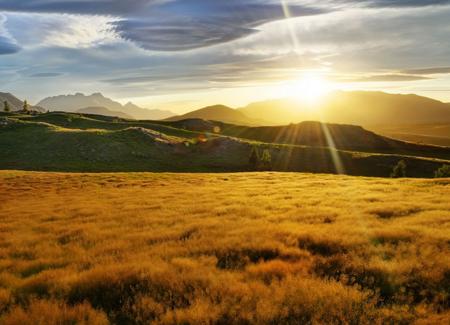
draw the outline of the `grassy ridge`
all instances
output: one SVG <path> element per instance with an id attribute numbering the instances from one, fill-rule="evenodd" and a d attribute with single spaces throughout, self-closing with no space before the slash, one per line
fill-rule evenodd
<path id="1" fill-rule="evenodd" d="M 345 174 L 388 177 L 399 160 L 406 160 L 408 168 L 407 175 L 411 177 L 432 177 L 435 170 L 449 161 L 445 159 L 448 149 L 428 147 L 421 151 L 409 150 L 409 143 L 384 155 L 381 149 L 375 146 L 367 146 L 361 150 L 347 150 L 343 139 L 341 150 L 330 149 L 322 138 L 307 133 L 305 138 L 310 139 L 314 146 L 260 142 L 254 140 L 265 140 L 273 138 L 273 129 L 268 133 L 257 128 L 247 128 L 200 120 L 173 122 L 134 121 L 102 116 L 61 113 L 49 113 L 34 116 L 11 114 L 1 114 L 0 137 L 0 169 L 13 169 L 53 171 L 94 172 L 161 171 L 172 172 L 216 172 L 251 171 L 255 168 L 249 164 L 249 157 L 253 146 L 258 146 L 261 150 L 268 149 L 272 157 L 272 170 L 283 171 L 336 173 L 340 164 Z M 359 127 L 350 127 L 341 138 L 346 140 L 355 138 L 354 132 L 359 131 Z M 361 144 L 384 142 L 369 132 L 368 139 L 359 140 Z M 252 139 L 249 140 L 227 137 L 227 135 L 242 136 Z M 419 158 L 420 154 L 434 156 L 429 158 Z M 368 148 L 379 152 L 362 152 Z M 331 130 L 337 130 L 338 126 L 333 126 Z M 257 130 L 262 132 L 258 137 Z"/>
<path id="2" fill-rule="evenodd" d="M 67 174 L 10 172 L 0 172 L 0 233 L 0 324 L 34 324 L 40 321 L 49 324 L 84 322 L 91 324 L 147 324 L 253 323 L 262 324 L 445 324 L 449 323 L 450 254 L 448 245 L 450 229 L 450 182 L 446 180 L 397 180 L 325 175 L 269 173 L 234 174 Z"/>

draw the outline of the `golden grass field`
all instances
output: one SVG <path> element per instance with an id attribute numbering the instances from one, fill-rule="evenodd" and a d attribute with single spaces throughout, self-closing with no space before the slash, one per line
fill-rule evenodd
<path id="1" fill-rule="evenodd" d="M 448 324 L 450 320 L 450 180 L 381 179 L 344 176 L 278 173 L 218 174 L 64 174 L 3 171 L 0 175 L 0 324 L 380 324 Z"/>

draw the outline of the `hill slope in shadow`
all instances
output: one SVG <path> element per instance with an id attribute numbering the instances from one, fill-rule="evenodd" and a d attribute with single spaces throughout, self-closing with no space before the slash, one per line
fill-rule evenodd
<path id="1" fill-rule="evenodd" d="M 279 137 L 277 128 L 251 128 L 201 120 L 193 120 L 173 122 L 153 122 L 126 120 L 102 116 L 61 113 L 51 113 L 34 116 L 0 113 L 0 169 L 12 169 L 87 172 L 148 171 L 185 172 L 235 172 L 256 170 L 249 160 L 252 150 L 269 151 L 271 158 L 270 167 L 264 167 L 277 171 L 294 171 L 324 173 L 343 172 L 350 175 L 376 176 L 387 177 L 399 160 L 406 160 L 408 168 L 408 177 L 432 177 L 435 170 L 447 163 L 450 149 L 428 146 L 409 148 L 409 144 L 394 141 L 390 153 L 382 148 L 392 140 L 378 136 L 359 127 L 353 126 L 325 125 L 315 122 L 304 123 L 284 127 L 288 131 L 285 137 Z M 342 138 L 331 145 L 327 142 L 327 134 L 333 138 Z M 197 131 L 187 129 L 185 122 L 196 127 Z M 211 128 L 212 132 L 198 130 L 201 126 Z M 297 135 L 291 143 L 285 143 L 292 135 Z M 357 138 L 359 142 L 348 142 Z M 329 131 L 324 133 L 324 127 Z"/>

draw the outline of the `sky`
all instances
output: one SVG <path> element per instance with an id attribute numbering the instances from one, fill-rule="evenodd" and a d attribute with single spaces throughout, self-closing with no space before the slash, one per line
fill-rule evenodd
<path id="1" fill-rule="evenodd" d="M 88 94 L 98 92 L 124 103 L 131 101 L 143 107 L 165 109 L 180 113 L 204 106 L 219 103 L 237 107 L 256 101 L 338 89 L 347 90 L 378 90 L 395 93 L 415 93 L 450 103 L 450 0 L 200 0 L 0 0 L 0 91 L 9 92 L 35 103 L 48 96 L 80 92 Z"/>

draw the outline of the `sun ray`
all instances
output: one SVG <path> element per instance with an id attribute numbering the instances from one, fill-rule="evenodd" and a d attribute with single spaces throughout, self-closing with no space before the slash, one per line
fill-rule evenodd
<path id="1" fill-rule="evenodd" d="M 345 169 L 337 149 L 335 145 L 335 143 L 326 123 L 319 123 L 321 124 L 322 130 L 325 136 L 325 139 L 329 148 L 330 152 L 336 172 L 339 174 L 345 174 Z"/>

